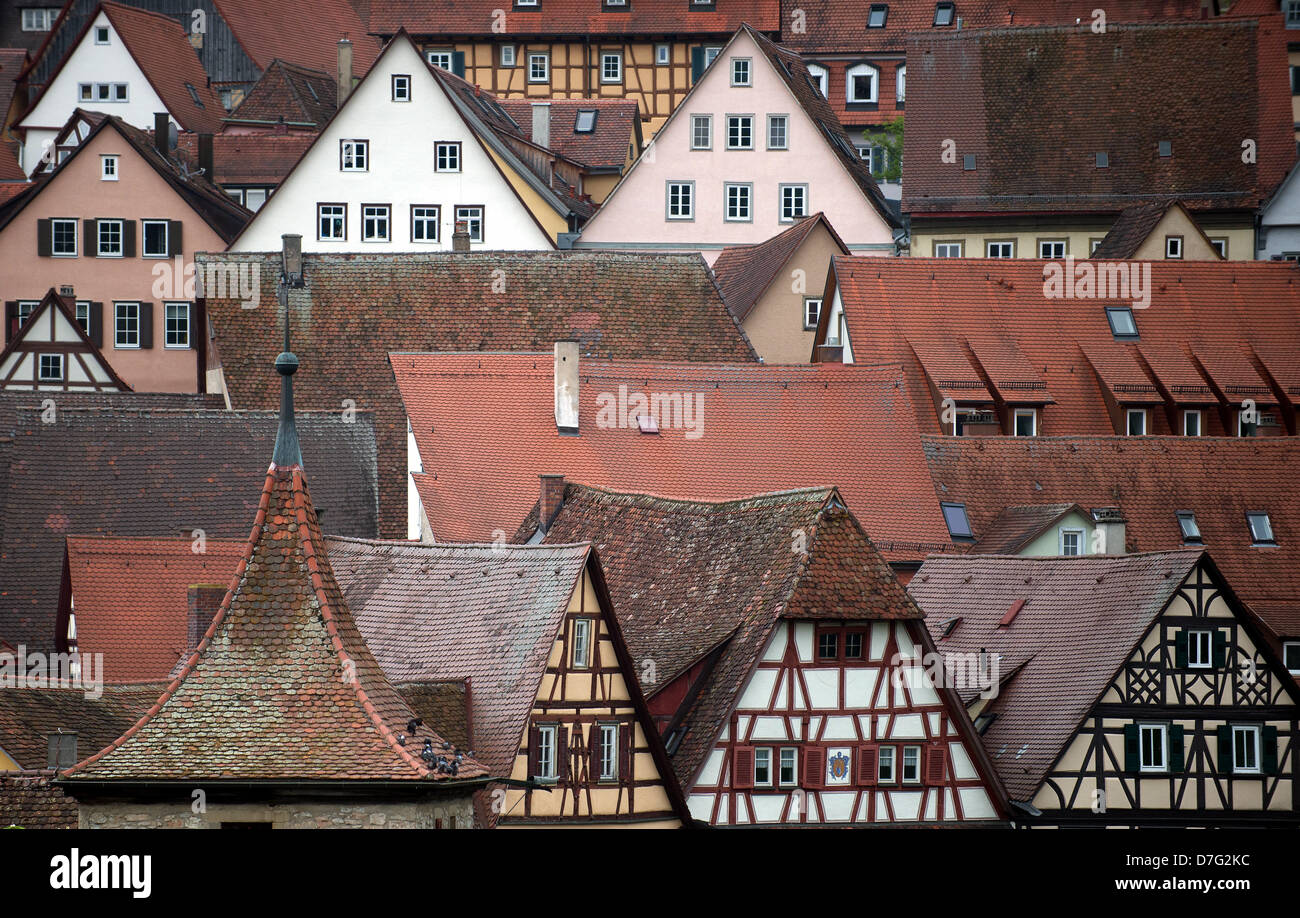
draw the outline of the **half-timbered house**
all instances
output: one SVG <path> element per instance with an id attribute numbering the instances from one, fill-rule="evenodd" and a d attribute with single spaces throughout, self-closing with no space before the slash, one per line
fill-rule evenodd
<path id="1" fill-rule="evenodd" d="M 988 698 L 965 693 L 989 754 L 1012 797 L 1015 822 L 1035 826 L 1224 826 L 1300 824 L 1300 803 L 1294 792 L 1300 758 L 1300 690 L 1265 637 L 1265 628 L 1239 599 L 1205 550 L 1187 550 L 1118 556 L 1031 558 L 1000 556 L 931 558 L 908 584 L 943 655 L 984 654 L 999 686 Z"/>
<path id="2" fill-rule="evenodd" d="M 79 304 L 51 289 L 0 355 L 0 391 L 119 392 L 132 388 L 121 380 L 101 352 L 103 311 L 103 303 Z"/>

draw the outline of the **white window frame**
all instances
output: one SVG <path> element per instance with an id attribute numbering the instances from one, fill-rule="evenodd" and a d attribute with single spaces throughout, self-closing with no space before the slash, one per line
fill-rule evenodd
<path id="1" fill-rule="evenodd" d="M 753 184 L 746 182 L 726 182 L 723 187 L 724 197 L 724 223 L 753 223 Z M 732 193 L 734 189 L 738 194 L 737 202 L 742 196 L 744 201 L 743 215 L 732 216 Z"/>
<path id="2" fill-rule="evenodd" d="M 671 45 L 666 43 L 660 43 L 655 45 L 656 51 L 656 66 L 668 66 L 671 62 Z"/>
<path id="3" fill-rule="evenodd" d="M 76 301 L 74 309 L 74 318 L 78 325 L 88 334 L 90 329 L 90 301 Z"/>
<path id="4" fill-rule="evenodd" d="M 767 150 L 789 150 L 789 115 L 784 113 L 772 113 L 767 115 Z M 779 121 L 780 125 L 781 139 L 779 144 L 773 142 L 774 129 Z"/>
<path id="5" fill-rule="evenodd" d="M 316 219 L 318 241 L 347 241 L 347 205 L 338 203 L 318 203 Z M 322 232 L 322 219 L 328 216 L 332 228 L 337 220 L 339 234 L 326 236 Z M 332 212 L 327 215 L 324 211 L 328 209 Z M 332 213 L 337 209 L 338 213 Z"/>
<path id="6" fill-rule="evenodd" d="M 365 139 L 354 139 L 340 139 L 340 171 L 344 172 L 363 173 L 369 171 L 369 141 Z"/>
<path id="7" fill-rule="evenodd" d="M 117 154 L 103 154 L 100 156 L 101 174 L 101 181 L 118 181 L 120 178 L 120 156 Z"/>
<path id="8" fill-rule="evenodd" d="M 906 64 L 899 66 L 896 70 L 895 91 L 896 89 L 896 104 L 905 104 Z"/>
<path id="9" fill-rule="evenodd" d="M 1127 408 L 1125 411 L 1125 436 L 1143 436 L 1147 435 L 1148 427 L 1148 414 L 1147 409 L 1139 408 Z M 1141 430 L 1137 433 L 1133 433 L 1133 420 L 1136 416 L 1141 418 Z"/>
<path id="10" fill-rule="evenodd" d="M 384 243 L 392 241 L 392 231 L 391 206 L 386 204 L 370 204 L 361 206 L 361 242 Z M 383 235 L 372 234 L 368 233 L 367 221 L 372 221 L 376 230 L 382 225 L 385 231 Z"/>
<path id="11" fill-rule="evenodd" d="M 53 218 L 51 222 L 51 257 L 77 257 L 79 253 L 79 234 L 78 220 L 71 218 Z M 57 232 L 58 226 L 72 224 L 72 252 L 58 252 L 57 241 L 58 237 Z"/>
<path id="12" fill-rule="evenodd" d="M 810 215 L 809 188 L 808 183 L 783 183 L 778 185 L 778 214 L 780 223 L 793 223 Z M 786 194 L 787 189 L 793 190 L 798 189 L 801 193 L 801 213 L 787 215 Z"/>
<path id="13" fill-rule="evenodd" d="M 190 303 L 186 301 L 165 301 L 163 305 L 163 340 L 165 349 L 190 349 L 191 345 L 192 323 L 192 308 Z M 171 313 L 173 308 L 184 307 L 184 342 L 172 343 L 171 339 L 172 331 L 171 327 L 172 317 Z"/>
<path id="14" fill-rule="evenodd" d="M 811 330 L 816 328 L 819 322 L 821 313 L 824 303 L 822 297 L 809 297 L 805 296 L 803 308 L 803 326 L 805 330 Z M 809 310 L 812 303 L 816 304 L 816 314 L 810 316 Z"/>
<path id="15" fill-rule="evenodd" d="M 1185 409 L 1182 413 L 1182 431 L 1184 436 L 1203 436 L 1202 412 L 1198 409 Z M 1188 420 L 1194 417 L 1196 424 L 1196 433 L 1188 433 Z"/>
<path id="16" fill-rule="evenodd" d="M 1283 643 L 1283 659 L 1288 671 L 1293 674 L 1300 674 L 1300 641 L 1288 641 Z"/>
<path id="17" fill-rule="evenodd" d="M 125 221 L 120 219 L 96 219 L 96 257 L 105 258 L 125 258 Z M 104 229 L 117 225 L 117 251 L 106 251 L 104 245 Z"/>
<path id="18" fill-rule="evenodd" d="M 114 349 L 141 349 L 140 337 L 142 304 L 137 301 L 113 301 L 113 316 L 114 324 L 113 329 Z M 124 342 L 121 322 L 125 319 L 129 321 L 130 317 L 122 315 L 121 310 L 128 307 L 134 307 L 135 311 L 134 343 Z"/>
<path id="19" fill-rule="evenodd" d="M 20 329 L 24 326 L 31 315 L 40 305 L 39 301 L 32 300 L 30 301 L 18 301 L 17 306 L 17 314 L 18 324 Z"/>
<path id="20" fill-rule="evenodd" d="M 897 756 L 896 747 L 889 745 L 883 745 L 878 748 L 877 784 L 897 784 Z"/>
<path id="21" fill-rule="evenodd" d="M 516 46 L 512 44 L 504 44 L 500 46 L 499 57 L 500 66 L 505 67 L 512 67 L 516 66 L 517 54 Z"/>
<path id="22" fill-rule="evenodd" d="M 799 751 L 797 747 L 781 747 L 778 752 L 776 774 L 778 786 L 784 788 L 797 786 L 799 777 Z M 789 766 L 790 778 L 786 780 L 787 761 Z"/>
<path id="23" fill-rule="evenodd" d="M 99 45 L 109 45 L 111 42 L 111 29 L 107 26 L 100 26 L 96 25 L 93 30 L 93 36 L 94 44 Z"/>
<path id="24" fill-rule="evenodd" d="M 1037 437 L 1037 409 L 1033 408 L 1016 408 L 1013 414 L 1013 426 L 1012 430 L 1013 436 L 1020 437 Z M 1021 435 L 1019 432 L 1018 420 L 1023 417 L 1030 417 L 1032 424 L 1032 429 L 1030 433 Z"/>
<path id="25" fill-rule="evenodd" d="M 403 103 L 408 103 L 412 101 L 411 75 L 407 74 L 394 74 L 391 81 L 392 97 L 392 102 Z M 404 87 L 404 92 L 398 91 Z"/>
<path id="26" fill-rule="evenodd" d="M 690 122 L 691 127 L 690 138 L 690 150 L 712 150 L 712 114 L 692 114 Z M 703 145 L 699 145 L 699 129 L 703 125 L 706 136 L 706 141 Z"/>
<path id="27" fill-rule="evenodd" d="M 619 780 L 619 723 L 598 723 L 596 728 L 598 745 L 597 774 L 599 782 L 611 782 Z"/>
<path id="28" fill-rule="evenodd" d="M 937 241 L 933 243 L 934 258 L 959 258 L 963 257 L 964 249 L 964 241 Z M 955 248 L 955 252 L 951 251 Z"/>
<path id="29" fill-rule="evenodd" d="M 1192 669 L 1213 669 L 1214 631 L 1210 629 L 1198 628 L 1190 628 L 1185 630 L 1187 647 L 1187 668 Z"/>
<path id="30" fill-rule="evenodd" d="M 454 49 L 435 49 L 426 51 L 426 60 L 429 65 L 448 72 L 453 72 L 454 60 Z M 445 65 L 441 62 L 445 59 Z"/>
<path id="31" fill-rule="evenodd" d="M 573 619 L 573 645 L 571 659 L 571 664 L 574 669 L 589 669 L 592 665 L 592 646 L 593 620 L 585 617 Z"/>
<path id="32" fill-rule="evenodd" d="M 600 56 L 600 82 L 604 85 L 616 85 L 623 83 L 623 58 L 621 52 L 613 51 L 601 51 Z M 612 61 L 615 65 L 612 75 L 608 65 Z"/>
<path id="33" fill-rule="evenodd" d="M 1232 746 L 1232 774 L 1262 774 L 1262 731 L 1259 725 L 1230 725 L 1230 738 Z M 1251 737 L 1253 741 L 1251 744 L 1254 761 L 1254 766 L 1238 764 L 1238 735 Z"/>
<path id="34" fill-rule="evenodd" d="M 1063 557 L 1076 557 L 1084 555 L 1085 533 L 1084 529 L 1063 527 L 1059 530 L 1058 547 L 1058 554 Z M 1076 551 L 1067 554 L 1066 547 L 1067 537 L 1074 537 Z"/>
<path id="35" fill-rule="evenodd" d="M 484 242 L 485 236 L 485 205 L 457 205 L 453 213 L 453 231 L 456 223 L 466 222 L 471 244 L 480 244 Z M 473 229 L 477 225 L 477 230 Z"/>
<path id="36" fill-rule="evenodd" d="M 1040 259 L 1061 259 L 1065 257 L 1068 252 L 1068 240 L 1060 239 L 1040 239 L 1038 242 L 1038 251 Z M 1059 247 L 1059 254 L 1056 254 L 1057 247 Z"/>
<path id="37" fill-rule="evenodd" d="M 26 7 L 21 9 L 21 31 L 25 32 L 40 33 L 49 32 L 59 12 L 59 8 L 35 7 Z"/>
<path id="38" fill-rule="evenodd" d="M 729 62 L 730 66 L 730 86 L 735 87 L 753 87 L 753 62 L 751 57 L 732 57 Z M 738 73 L 738 69 L 743 69 L 743 80 Z"/>
<path id="39" fill-rule="evenodd" d="M 814 63 L 808 63 L 805 65 L 809 75 L 815 83 L 818 90 L 824 98 L 828 98 L 829 78 L 829 69 L 823 65 Z"/>
<path id="40" fill-rule="evenodd" d="M 168 220 L 142 220 L 140 234 L 140 253 L 142 258 L 156 259 L 169 257 L 170 247 L 170 225 Z M 162 226 L 164 243 L 162 252 L 150 252 L 148 248 L 149 226 Z"/>
<path id="41" fill-rule="evenodd" d="M 1014 240 L 995 240 L 991 241 L 986 241 L 986 257 L 991 258 L 1014 258 L 1015 250 L 1015 244 Z M 1000 251 L 1005 247 L 1006 254 L 994 254 L 994 247 L 998 247 Z"/>
<path id="42" fill-rule="evenodd" d="M 1183 237 L 1176 235 L 1169 235 L 1165 237 L 1165 258 L 1179 260 L 1183 259 Z"/>
<path id="43" fill-rule="evenodd" d="M 751 114 L 730 114 L 725 115 L 725 149 L 729 151 L 751 151 L 755 149 L 754 126 L 755 116 Z M 744 132 L 744 126 L 748 124 L 748 143 L 743 145 L 739 144 L 733 144 L 733 121 L 738 136 Z"/>
<path id="44" fill-rule="evenodd" d="M 531 84 L 545 84 L 550 82 L 550 59 L 549 52 L 529 52 L 527 59 L 527 82 Z M 542 72 L 540 76 L 535 76 L 534 64 L 539 61 L 542 65 Z"/>
<path id="45" fill-rule="evenodd" d="M 1226 237 L 1211 237 L 1210 240 L 1211 245 L 1222 259 L 1226 260 L 1228 256 L 1229 244 L 1229 239 Z"/>
<path id="46" fill-rule="evenodd" d="M 921 745 L 906 745 L 902 747 L 900 777 L 902 784 L 920 784 L 922 779 L 922 766 Z M 909 767 L 914 767 L 914 776 L 908 777 Z M 909 766 L 909 759 L 914 759 L 913 763 Z"/>
<path id="47" fill-rule="evenodd" d="M 425 243 L 436 244 L 441 240 L 440 225 L 441 208 L 437 205 L 411 205 L 411 242 L 416 243 Z M 417 238 L 415 231 L 417 223 L 423 225 L 426 229 L 431 225 L 433 229 L 433 237 Z M 425 212 L 417 215 L 417 210 Z"/>
<path id="48" fill-rule="evenodd" d="M 753 785 L 757 788 L 769 788 L 775 785 L 775 777 L 773 769 L 773 752 L 772 747 L 754 747 Z M 767 777 L 761 781 L 759 777 L 760 767 L 765 768 Z M 764 759 L 764 763 L 760 766 L 760 759 Z"/>
<path id="49" fill-rule="evenodd" d="M 435 173 L 459 173 L 463 171 L 462 146 L 460 142 L 444 141 L 435 142 Z M 445 158 L 448 164 L 445 168 L 443 164 Z M 454 165 L 450 164 L 454 158 Z M 450 154 L 454 150 L 454 156 Z"/>
<path id="50" fill-rule="evenodd" d="M 65 378 L 65 362 L 63 353 L 39 353 L 37 364 L 37 376 L 38 382 L 62 382 Z M 58 375 L 48 375 L 45 369 L 47 360 L 57 361 Z"/>
<path id="51" fill-rule="evenodd" d="M 878 103 L 880 83 L 880 69 L 868 63 L 860 63 L 846 69 L 845 80 L 845 96 L 847 104 L 871 104 Z M 869 74 L 871 78 L 871 91 L 868 97 L 858 98 L 855 92 L 855 77 Z"/>
<path id="52" fill-rule="evenodd" d="M 1168 726 L 1164 724 L 1139 724 L 1138 734 L 1139 754 L 1139 771 L 1145 773 L 1169 773 L 1169 733 Z M 1160 763 L 1156 764 L 1147 764 L 1147 745 L 1145 738 L 1150 732 L 1158 735 L 1160 741 L 1159 748 Z"/>
<path id="53" fill-rule="evenodd" d="M 541 782 L 554 782 L 558 780 L 558 732 L 559 726 L 555 724 L 537 725 L 539 746 L 536 757 L 538 773 L 532 777 Z"/>
<path id="54" fill-rule="evenodd" d="M 695 217 L 694 203 L 695 199 L 695 182 L 691 180 L 666 180 L 665 211 L 666 219 L 670 221 L 693 221 Z M 673 198 L 674 188 L 685 189 L 685 207 L 682 206 L 683 196 L 679 190 L 678 194 L 678 213 L 674 216 L 673 209 Z"/>

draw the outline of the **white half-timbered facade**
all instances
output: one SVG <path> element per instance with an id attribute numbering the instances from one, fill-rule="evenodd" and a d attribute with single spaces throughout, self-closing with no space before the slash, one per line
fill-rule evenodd
<path id="1" fill-rule="evenodd" d="M 131 387 L 119 378 L 102 354 L 98 342 L 102 340 L 103 303 L 66 300 L 51 289 L 38 304 L 21 304 L 30 310 L 24 314 L 12 309 L 15 326 L 9 344 L 0 357 L 0 391 L 99 392 L 130 391 Z"/>

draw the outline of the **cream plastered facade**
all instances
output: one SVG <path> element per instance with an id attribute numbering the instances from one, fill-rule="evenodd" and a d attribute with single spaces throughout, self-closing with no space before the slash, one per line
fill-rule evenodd
<path id="1" fill-rule="evenodd" d="M 1040 258 L 1040 243 L 1065 242 L 1065 255 L 1080 259 L 1089 257 L 1093 249 L 1108 233 L 1115 220 L 1091 221 L 1080 220 L 1064 224 L 1054 221 L 990 222 L 984 220 L 940 221 L 913 217 L 910 254 L 919 257 L 934 257 L 938 251 L 936 245 L 958 243 L 962 244 L 961 257 L 974 258 L 987 257 L 989 243 L 1013 243 L 1012 258 Z M 1253 218 L 1248 217 L 1231 223 L 1204 220 L 1201 225 L 1207 238 L 1227 243 L 1227 260 L 1252 260 L 1254 240 Z M 1164 231 L 1156 241 L 1154 232 L 1147 243 L 1161 246 L 1159 255 L 1137 255 L 1141 258 L 1164 258 L 1163 245 Z M 1190 245 L 1193 232 L 1189 229 L 1182 232 L 1185 245 Z M 1192 260 L 1194 256 L 1186 254 L 1184 260 Z"/>

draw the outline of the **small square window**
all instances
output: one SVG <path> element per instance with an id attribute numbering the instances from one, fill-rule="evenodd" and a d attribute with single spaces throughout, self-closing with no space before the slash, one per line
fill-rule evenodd
<path id="1" fill-rule="evenodd" d="M 878 784 L 890 784 L 895 783 L 896 779 L 895 761 L 896 749 L 892 746 L 880 746 L 878 752 Z"/>
<path id="2" fill-rule="evenodd" d="M 1202 543 L 1202 536 L 1194 512 L 1189 510 L 1176 511 L 1176 516 L 1184 542 L 1193 543 Z"/>
<path id="3" fill-rule="evenodd" d="M 500 46 L 499 57 L 501 67 L 514 67 L 516 63 L 516 46 L 511 44 Z"/>
<path id="4" fill-rule="evenodd" d="M 1014 415 L 1014 436 L 1019 437 L 1033 437 L 1037 435 L 1036 425 L 1037 413 L 1036 409 L 1031 408 L 1027 409 L 1016 409 Z"/>
<path id="5" fill-rule="evenodd" d="M 119 157 L 116 155 L 101 155 L 101 180 L 106 181 L 115 181 L 119 180 Z"/>
<path id="6" fill-rule="evenodd" d="M 359 172 L 368 171 L 368 140 L 340 140 L 340 171 Z"/>
<path id="7" fill-rule="evenodd" d="M 1194 437 L 1202 435 L 1202 419 L 1200 410 L 1189 409 L 1183 411 L 1183 432 L 1184 436 Z"/>
<path id="8" fill-rule="evenodd" d="M 838 632 L 832 631 L 823 631 L 818 634 L 818 658 L 824 660 L 838 659 L 839 655 L 839 636 Z"/>
<path id="9" fill-rule="evenodd" d="M 976 154 L 963 154 L 963 171 L 975 171 L 976 167 Z"/>
<path id="10" fill-rule="evenodd" d="M 869 28 L 881 28 L 885 27 L 888 13 L 888 6 L 885 4 L 871 4 L 869 11 L 867 26 Z"/>
<path id="11" fill-rule="evenodd" d="M 143 230 L 142 234 L 143 238 L 142 255 L 147 258 L 164 258 L 169 257 L 169 222 L 165 220 L 143 220 L 142 224 Z"/>
<path id="12" fill-rule="evenodd" d="M 62 381 L 64 377 L 63 354 L 39 354 L 39 381 L 48 381 L 53 382 Z"/>
<path id="13" fill-rule="evenodd" d="M 921 746 L 904 746 L 902 757 L 902 782 L 906 784 L 913 784 L 920 783 L 921 777 L 920 771 L 921 767 Z"/>
<path id="14" fill-rule="evenodd" d="M 458 227 L 463 225 L 468 233 L 471 243 L 482 243 L 484 239 L 484 225 L 485 219 L 484 206 L 457 206 L 455 210 L 455 220 Z"/>
<path id="15" fill-rule="evenodd" d="M 165 304 L 165 348 L 188 349 L 190 345 L 190 304 L 186 302 Z"/>
<path id="16" fill-rule="evenodd" d="M 671 45 L 662 43 L 656 45 L 656 65 L 661 66 L 666 66 L 670 64 L 671 60 Z"/>
<path id="17" fill-rule="evenodd" d="M 389 242 L 391 237 L 390 217 L 391 213 L 389 205 L 362 205 L 362 242 Z"/>
<path id="18" fill-rule="evenodd" d="M 973 535 L 964 503 L 941 502 L 941 508 L 950 536 L 954 539 L 972 539 Z"/>
<path id="19" fill-rule="evenodd" d="M 1158 155 L 1162 158 L 1169 158 L 1172 154 L 1172 145 L 1171 141 L 1166 140 L 1158 141 Z"/>
<path id="20" fill-rule="evenodd" d="M 106 45 L 110 43 L 110 31 L 108 26 L 96 26 L 94 30 L 94 42 L 98 45 Z"/>
<path id="21" fill-rule="evenodd" d="M 780 750 L 778 782 L 781 787 L 794 787 L 798 781 L 798 749 L 790 747 L 784 747 Z"/>
<path id="22" fill-rule="evenodd" d="M 784 114 L 773 114 L 768 116 L 768 141 L 767 145 L 769 150 L 788 150 L 788 116 Z"/>
<path id="23" fill-rule="evenodd" d="M 598 111 L 590 109 L 584 109 L 577 112 L 575 119 L 574 133 L 593 133 L 597 122 Z"/>
<path id="24" fill-rule="evenodd" d="M 1130 408 L 1126 410 L 1126 430 L 1128 436 L 1145 436 L 1147 433 L 1147 409 Z"/>
<path id="25" fill-rule="evenodd" d="M 754 149 L 753 134 L 753 115 L 727 115 L 727 150 L 750 150 Z"/>
<path id="26" fill-rule="evenodd" d="M 819 297 L 805 297 L 804 302 L 804 330 L 810 330 L 815 329 L 819 322 L 823 299 Z"/>
<path id="27" fill-rule="evenodd" d="M 618 52 L 603 52 L 601 56 L 601 84 L 617 84 L 622 82 L 623 76 L 623 67 L 622 54 Z"/>
<path id="28" fill-rule="evenodd" d="M 412 242 L 435 243 L 439 241 L 440 207 L 429 205 L 422 206 L 416 205 L 412 207 L 412 227 L 411 236 Z"/>
<path id="29" fill-rule="evenodd" d="M 1269 514 L 1265 512 L 1248 512 L 1247 517 L 1251 536 L 1254 544 L 1276 544 Z"/>
<path id="30" fill-rule="evenodd" d="M 1165 243 L 1166 248 L 1165 257 L 1168 259 L 1181 259 L 1183 256 L 1183 237 L 1176 235 L 1166 236 Z"/>
<path id="31" fill-rule="evenodd" d="M 752 66 L 752 60 L 749 58 L 731 58 L 731 85 L 737 87 L 748 87 L 752 85 L 752 76 L 751 72 Z"/>
<path id="32" fill-rule="evenodd" d="M 1233 761 L 1233 773 L 1257 774 L 1261 772 L 1260 755 L 1260 744 L 1261 732 L 1258 726 L 1235 726 L 1231 727 Z"/>
<path id="33" fill-rule="evenodd" d="M 549 79 L 549 53 L 531 53 L 528 57 L 528 83 L 547 83 Z"/>
<path id="34" fill-rule="evenodd" d="M 404 74 L 396 74 L 392 76 L 392 101 L 397 102 L 411 102 L 411 79 L 410 75 Z"/>
<path id="35" fill-rule="evenodd" d="M 773 783 L 772 766 L 772 749 L 768 747 L 757 747 L 754 751 L 754 787 L 771 787 Z"/>
<path id="36" fill-rule="evenodd" d="M 711 149 L 711 115 L 705 114 L 696 114 L 691 116 L 691 150 L 706 150 Z"/>
<path id="37" fill-rule="evenodd" d="M 461 142 L 440 142 L 435 144 L 435 172 L 458 172 L 462 171 L 461 152 Z"/>
<path id="38" fill-rule="evenodd" d="M 1120 339 L 1140 337 L 1139 335 L 1131 307 L 1106 307 L 1105 313 L 1113 336 Z"/>

